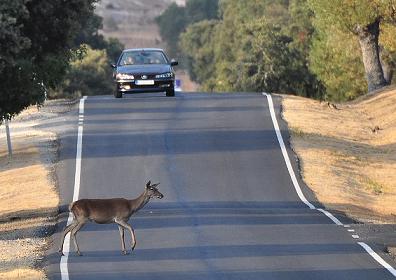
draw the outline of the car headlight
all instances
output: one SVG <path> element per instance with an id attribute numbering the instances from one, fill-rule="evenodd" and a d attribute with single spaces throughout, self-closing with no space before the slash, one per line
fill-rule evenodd
<path id="1" fill-rule="evenodd" d="M 171 78 L 175 75 L 171 72 L 167 73 L 161 74 L 155 76 L 155 78 Z"/>
<path id="2" fill-rule="evenodd" d="M 116 75 L 116 79 L 119 80 L 134 80 L 134 76 L 130 74 L 121 73 L 117 73 Z"/>

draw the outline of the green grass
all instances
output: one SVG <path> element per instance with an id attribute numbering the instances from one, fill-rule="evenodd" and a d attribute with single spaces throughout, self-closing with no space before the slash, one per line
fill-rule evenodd
<path id="1" fill-rule="evenodd" d="M 291 135 L 297 137 L 303 137 L 307 134 L 304 131 L 299 128 L 295 127 L 293 127 L 289 129 Z"/>
<path id="2" fill-rule="evenodd" d="M 378 195 L 382 194 L 383 192 L 383 186 L 379 183 L 369 178 L 366 178 L 365 183 L 368 190 L 372 191 L 373 194 Z"/>

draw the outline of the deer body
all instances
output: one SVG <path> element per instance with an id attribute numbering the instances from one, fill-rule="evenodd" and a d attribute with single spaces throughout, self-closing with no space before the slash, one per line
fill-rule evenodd
<path id="1" fill-rule="evenodd" d="M 120 220 L 127 220 L 138 210 L 133 206 L 137 203 L 143 207 L 148 201 L 144 203 L 146 201 L 129 200 L 122 198 L 114 198 L 110 199 L 82 199 L 75 202 L 70 205 L 70 210 L 74 215 L 76 217 L 83 217 L 91 221 L 95 222 L 99 224 L 103 224 L 114 223 L 115 219 L 116 218 Z"/>
<path id="2" fill-rule="evenodd" d="M 132 249 L 133 251 L 136 245 L 136 240 L 134 232 L 132 228 L 128 223 L 129 218 L 148 203 L 151 198 L 156 197 L 161 199 L 163 196 L 156 187 L 160 183 L 151 185 L 150 180 L 146 185 L 145 191 L 137 198 L 130 200 L 122 198 L 102 199 L 82 199 L 74 202 L 69 205 L 69 211 L 73 213 L 74 217 L 74 221 L 63 230 L 59 252 L 63 255 L 63 247 L 64 239 L 67 233 L 71 232 L 71 236 L 77 251 L 77 255 L 81 255 L 75 235 L 81 229 L 83 225 L 89 221 L 95 222 L 99 224 L 104 224 L 115 223 L 118 225 L 121 241 L 122 250 L 123 254 L 127 254 L 125 247 L 124 234 L 125 229 L 129 230 L 132 238 Z"/>

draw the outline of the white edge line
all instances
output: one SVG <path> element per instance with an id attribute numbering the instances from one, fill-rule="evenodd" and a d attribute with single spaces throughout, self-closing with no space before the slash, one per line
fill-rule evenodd
<path id="1" fill-rule="evenodd" d="M 273 103 L 271 95 L 266 93 L 261 93 L 267 98 L 269 105 L 270 112 L 274 127 L 282 152 L 285 161 L 290 175 L 294 186 L 300 199 L 311 209 L 315 209 L 321 212 L 331 219 L 335 224 L 339 225 L 343 225 L 338 219 L 329 212 L 323 209 L 318 209 L 309 202 L 307 200 L 302 192 L 291 165 L 287 152 L 279 127 L 276 117 Z M 365 249 L 367 253 L 386 269 L 396 278 L 396 270 L 384 260 L 376 253 L 374 251 L 370 246 L 363 242 L 356 242 Z M 349 225 L 344 225 L 344 227 L 349 228 Z"/>
<path id="2" fill-rule="evenodd" d="M 381 257 L 376 253 L 374 251 L 370 246 L 363 242 L 357 242 L 360 246 L 364 248 L 367 252 L 369 254 L 380 264 L 386 269 L 395 277 L 396 277 L 396 270 L 390 265 Z"/>
<path id="3" fill-rule="evenodd" d="M 329 218 L 336 224 L 342 226 L 343 224 L 342 222 L 329 212 L 323 209 L 316 209 L 321 212 L 327 216 Z"/>
<path id="4" fill-rule="evenodd" d="M 73 196 L 73 201 L 79 200 L 78 199 L 80 187 L 81 169 L 82 142 L 83 130 L 83 123 L 79 121 L 78 130 L 77 142 L 76 153 L 76 157 L 75 176 Z M 68 258 L 70 250 L 70 234 L 68 234 L 65 239 L 63 244 L 64 250 L 64 254 L 61 258 L 60 263 L 60 271 L 62 280 L 69 280 L 68 265 Z M 80 116 L 84 114 L 84 101 L 88 98 L 85 96 L 80 100 L 79 107 L 79 114 Z M 70 212 L 67 221 L 67 225 L 71 224 L 73 217 Z"/>
<path id="5" fill-rule="evenodd" d="M 279 144 L 286 164 L 288 171 L 292 181 L 294 187 L 301 201 L 305 204 L 311 209 L 316 209 L 314 205 L 309 202 L 305 197 L 298 182 L 293 169 L 283 140 L 277 120 L 271 95 L 266 93 L 263 93 L 267 98 L 271 117 Z"/>

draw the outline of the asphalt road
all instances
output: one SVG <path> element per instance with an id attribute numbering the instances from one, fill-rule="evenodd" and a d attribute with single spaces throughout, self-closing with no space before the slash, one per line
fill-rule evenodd
<path id="1" fill-rule="evenodd" d="M 137 248 L 128 256 L 122 256 L 117 225 L 87 224 L 78 235 L 79 246 L 85 256 L 77 257 L 72 246 L 68 262 L 69 279 L 167 279 L 171 280 L 200 279 L 322 279 L 380 279 L 395 279 L 364 250 L 344 227 L 336 225 L 327 217 L 318 211 L 309 209 L 297 196 L 285 164 L 274 129 L 266 98 L 259 94 L 179 94 L 173 99 L 160 94 L 129 95 L 120 100 L 109 97 L 90 97 L 85 102 L 81 179 L 79 198 L 137 197 L 143 190 L 147 180 L 161 183 L 159 187 L 165 199 L 152 201 L 130 220 L 137 237 Z M 76 150 L 76 131 L 63 133 L 58 172 L 61 196 L 65 204 L 72 201 Z M 51 249 L 47 269 L 51 279 L 60 279 L 59 265 L 60 257 Z M 307 198 L 317 205 L 308 190 L 300 183 Z M 279 100 L 275 100 L 275 109 L 279 118 Z M 281 123 L 282 134 L 287 137 L 285 125 Z M 54 249 L 60 238 L 57 232 Z M 289 158 L 295 159 L 289 147 Z M 65 227 L 63 221 L 57 228 Z M 293 160 L 293 168 L 298 168 Z M 349 222 L 338 216 L 345 223 Z M 77 121 L 76 117 L 69 122 Z"/>

